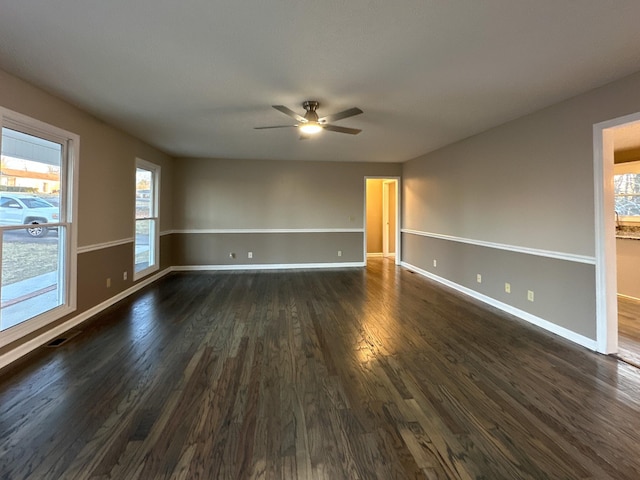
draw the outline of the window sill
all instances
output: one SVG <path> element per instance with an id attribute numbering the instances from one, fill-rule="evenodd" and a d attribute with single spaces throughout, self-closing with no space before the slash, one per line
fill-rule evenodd
<path id="1" fill-rule="evenodd" d="M 63 317 L 72 313 L 76 310 L 75 304 L 71 305 L 62 305 L 54 308 L 37 316 L 8 328 L 0 332 L 0 348 L 8 345 L 50 324 Z"/>
<path id="2" fill-rule="evenodd" d="M 152 266 L 134 273 L 133 278 L 134 282 L 139 280 L 159 270 L 159 264 L 158 266 L 157 264 Z"/>

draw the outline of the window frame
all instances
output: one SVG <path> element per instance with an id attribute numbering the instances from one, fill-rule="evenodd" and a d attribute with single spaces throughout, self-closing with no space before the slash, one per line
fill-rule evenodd
<path id="1" fill-rule="evenodd" d="M 631 196 L 640 198 L 640 193 L 632 195 L 620 195 L 615 193 L 615 177 L 619 175 L 628 174 L 635 174 L 640 175 L 640 160 L 614 164 L 614 173 L 613 177 L 614 185 L 613 191 L 614 197 L 614 205 L 615 205 L 617 197 L 627 197 Z M 619 222 L 630 223 L 640 223 L 640 215 L 636 216 L 620 215 L 617 218 Z"/>
<path id="2" fill-rule="evenodd" d="M 133 261 L 133 280 L 136 281 L 153 273 L 160 269 L 160 192 L 161 166 L 136 157 L 135 161 L 134 180 L 134 195 L 133 230 L 134 238 Z M 136 272 L 136 255 L 135 251 L 136 241 L 136 223 L 139 221 L 147 221 L 150 220 L 154 223 L 152 243 L 153 241 L 153 256 L 154 262 L 144 269 Z M 136 195 L 137 191 L 135 183 L 135 177 L 138 168 L 150 171 L 152 174 L 152 194 L 149 200 L 153 202 L 151 209 L 152 217 L 136 218 Z"/>
<path id="3" fill-rule="evenodd" d="M 63 249 L 63 271 L 59 280 L 62 291 L 61 305 L 0 332 L 0 347 L 10 344 L 76 311 L 77 307 L 77 255 L 78 181 L 80 136 L 61 128 L 0 106 L 0 129 L 7 128 L 62 144 L 61 187 L 59 222 L 49 224 L 49 226 L 58 226 Z M 0 261 L 2 257 L 3 231 L 21 228 L 16 226 L 0 226 Z M 2 139 L 0 134 L 0 151 L 2 151 Z"/>

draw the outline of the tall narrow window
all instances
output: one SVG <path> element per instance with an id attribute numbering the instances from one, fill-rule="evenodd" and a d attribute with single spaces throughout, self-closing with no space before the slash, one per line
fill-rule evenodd
<path id="1" fill-rule="evenodd" d="M 71 312 L 75 307 L 75 238 L 73 216 L 73 170 L 77 157 L 77 136 L 13 112 L 0 108 L 0 119 L 2 124 L 0 144 L 1 159 L 0 164 L 0 258 L 0 346 L 5 345 Z"/>
<path id="2" fill-rule="evenodd" d="M 158 269 L 159 245 L 159 218 L 158 214 L 160 167 L 140 159 L 136 159 L 135 212 L 135 244 L 134 279 L 140 278 Z"/>

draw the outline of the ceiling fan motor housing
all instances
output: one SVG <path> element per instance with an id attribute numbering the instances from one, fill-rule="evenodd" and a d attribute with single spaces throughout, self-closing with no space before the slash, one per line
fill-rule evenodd
<path id="1" fill-rule="evenodd" d="M 306 112 L 304 116 L 305 119 L 310 122 L 318 122 L 318 116 L 316 110 L 319 106 L 319 102 L 315 101 L 305 101 L 302 105 Z"/>

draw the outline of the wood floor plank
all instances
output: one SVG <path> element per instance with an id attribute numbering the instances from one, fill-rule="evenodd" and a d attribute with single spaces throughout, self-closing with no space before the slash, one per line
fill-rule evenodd
<path id="1" fill-rule="evenodd" d="M 307 479 L 598 479 L 640 479 L 640 370 L 610 357 L 598 355 L 394 265 L 386 259 L 372 259 L 365 269 L 174 273 L 133 295 L 83 325 L 81 333 L 57 349 L 41 349 L 17 366 L 0 373 L 0 479 Z M 632 306 L 619 309 L 632 334 L 639 334 Z"/>
<path id="2" fill-rule="evenodd" d="M 631 298 L 623 297 L 618 297 L 618 333 L 619 351 L 618 356 L 624 360 L 636 366 L 640 367 L 640 301 Z"/>

